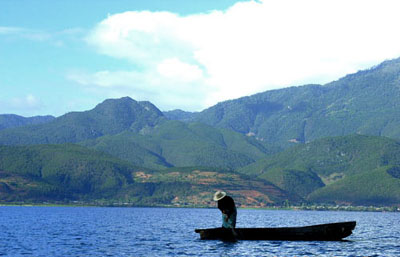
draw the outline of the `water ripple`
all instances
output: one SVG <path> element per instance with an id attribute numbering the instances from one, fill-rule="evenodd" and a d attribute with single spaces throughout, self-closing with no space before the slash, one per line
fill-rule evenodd
<path id="1" fill-rule="evenodd" d="M 343 242 L 300 242 L 278 241 L 241 241 L 233 243 L 200 240 L 194 229 L 220 226 L 220 213 L 215 209 L 168 209 L 146 208 L 92 208 L 62 207 L 0 207 L 0 256 L 168 256 L 400 256 L 400 249 L 399 245 L 400 215 L 396 213 L 329 212 L 238 210 L 238 227 L 262 227 L 297 226 L 353 220 L 358 223 L 353 235 Z"/>

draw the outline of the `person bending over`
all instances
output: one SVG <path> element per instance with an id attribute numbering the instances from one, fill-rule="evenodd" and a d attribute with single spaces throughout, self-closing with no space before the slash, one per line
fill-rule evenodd
<path id="1" fill-rule="evenodd" d="M 213 200 L 218 202 L 217 203 L 218 208 L 222 213 L 222 227 L 226 228 L 230 228 L 234 229 L 236 225 L 237 211 L 234 200 L 224 192 L 222 191 L 217 191 L 214 195 Z"/>

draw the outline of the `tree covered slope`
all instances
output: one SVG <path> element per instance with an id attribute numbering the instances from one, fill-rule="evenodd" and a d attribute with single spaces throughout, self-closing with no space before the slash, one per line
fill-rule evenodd
<path id="1" fill-rule="evenodd" d="M 309 142 L 319 138 L 330 136 L 339 136 L 357 133 L 369 135 L 377 135 L 400 139 L 400 88 L 399 84 L 400 78 L 400 59 L 395 59 L 381 64 L 368 70 L 361 71 L 325 85 L 310 85 L 274 90 L 220 103 L 205 110 L 193 116 L 194 120 L 222 128 L 229 128 L 244 134 L 252 134 L 259 139 L 282 146 L 288 147 L 297 142 Z"/>
<path id="2" fill-rule="evenodd" d="M 109 197 L 117 192 L 121 188 L 133 183 L 131 174 L 136 168 L 126 162 L 117 159 L 107 154 L 88 149 L 81 146 L 69 144 L 62 145 L 9 146 L 0 146 L 0 169 L 1 173 L 0 180 L 4 190 L 0 194 L 0 200 L 23 200 L 56 199 L 60 200 Z"/>
<path id="3" fill-rule="evenodd" d="M 144 132 L 139 134 L 131 131 L 126 131 L 116 135 L 100 137 L 94 140 L 82 142 L 83 145 L 98 150 L 107 152 L 122 159 L 126 160 L 135 165 L 156 169 L 169 167 L 200 166 L 208 166 L 229 169 L 233 169 L 247 165 L 263 157 L 279 150 L 255 139 L 230 130 L 213 128 L 213 127 L 200 123 L 192 123 L 188 124 L 177 121 L 168 121 Z"/>
<path id="4" fill-rule="evenodd" d="M 47 144 L 73 143 L 106 135 L 116 134 L 126 130 L 131 130 L 137 132 L 160 123 L 165 119 L 163 115 L 155 106 L 148 102 L 138 102 L 128 97 L 118 99 L 109 99 L 98 105 L 94 109 L 83 112 L 71 112 L 59 117 L 48 123 L 17 128 L 0 130 L 0 144 L 7 145 Z"/>
<path id="5" fill-rule="evenodd" d="M 82 146 L 70 144 L 54 145 L 0 146 L 0 203 L 37 203 L 48 202 L 69 203 L 73 201 L 101 204 L 112 204 L 116 203 L 145 206 L 216 206 L 211 199 L 215 190 L 220 189 L 226 190 L 236 197 L 238 205 L 245 206 L 254 206 L 281 205 L 287 198 L 296 203 L 300 198 L 277 187 L 271 183 L 260 179 L 252 179 L 240 174 L 225 169 L 194 167 L 153 170 L 137 167 L 104 153 L 88 149 Z"/>
<path id="6" fill-rule="evenodd" d="M 356 135 L 326 138 L 309 143 L 296 146 L 285 151 L 258 161 L 239 170 L 248 175 L 254 176 L 268 180 L 283 189 L 301 196 L 313 202 L 346 202 L 356 204 L 365 203 L 384 204 L 390 204 L 400 197 L 399 177 L 397 173 L 400 162 L 400 143 L 395 140 L 383 137 Z"/>

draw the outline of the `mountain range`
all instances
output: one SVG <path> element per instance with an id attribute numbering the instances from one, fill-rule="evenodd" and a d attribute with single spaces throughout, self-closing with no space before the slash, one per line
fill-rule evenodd
<path id="1" fill-rule="evenodd" d="M 12 128 L 24 126 L 29 125 L 33 125 L 37 124 L 46 123 L 55 119 L 55 117 L 50 115 L 44 116 L 24 117 L 13 114 L 1 114 L 0 117 L 0 130 L 8 128 Z"/>
<path id="2" fill-rule="evenodd" d="M 243 134 L 253 135 L 259 139 L 268 143 L 277 144 L 284 147 L 288 147 L 298 142 L 303 143 L 329 136 L 340 136 L 354 133 L 384 136 L 400 139 L 400 59 L 394 59 L 383 63 L 368 70 L 361 71 L 325 85 L 308 85 L 269 91 L 241 98 L 220 103 L 199 113 L 193 113 L 191 121 L 201 122 L 220 128 L 228 128 Z M 188 120 L 187 113 L 180 117 L 184 120 Z"/>
<path id="3" fill-rule="evenodd" d="M 163 114 L 152 104 L 148 102 L 137 102 L 128 97 L 125 97 L 117 100 L 109 99 L 98 105 L 93 110 L 82 112 L 71 112 L 56 118 L 46 123 L 1 130 L 0 133 L 0 144 L 11 145 L 38 144 L 57 143 L 55 144 L 66 143 L 74 143 L 89 139 L 96 138 L 105 135 L 113 135 L 128 129 L 132 131 L 139 132 L 149 126 L 153 126 L 164 119 Z"/>
<path id="4" fill-rule="evenodd" d="M 220 188 L 230 191 L 241 201 L 243 206 L 274 204 L 280 204 L 286 200 L 296 203 L 312 203 L 394 205 L 400 205 L 400 154 L 399 146 L 400 131 L 400 59 L 394 59 L 367 70 L 361 71 L 324 85 L 307 85 L 270 91 L 223 102 L 202 111 L 194 113 L 178 110 L 163 112 L 149 102 L 138 102 L 128 97 L 106 100 L 89 111 L 68 113 L 59 117 L 50 116 L 25 118 L 14 115 L 0 115 L 0 201 L 80 199 L 118 199 L 141 205 L 168 204 L 190 204 L 209 205 L 210 191 Z M 80 174 L 88 190 L 75 186 L 82 179 L 70 180 L 61 178 L 76 176 Z M 56 180 L 28 170 L 38 170 L 61 175 Z M 43 189 L 46 193 L 32 193 L 28 185 Z M 57 153 L 57 165 L 45 166 L 53 161 L 53 151 Z M 111 183 L 96 177 L 110 177 Z M 104 167 L 108 167 L 108 175 L 103 174 Z M 199 183 L 206 177 L 210 183 Z M 102 165 L 93 164 L 98 159 Z M 94 176 L 94 180 L 84 178 Z M 205 176 L 212 173 L 213 178 Z"/>

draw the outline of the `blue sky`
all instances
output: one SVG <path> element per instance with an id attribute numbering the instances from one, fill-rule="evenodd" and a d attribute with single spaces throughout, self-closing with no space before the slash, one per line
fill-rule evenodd
<path id="1" fill-rule="evenodd" d="M 273 0 L 256 1 L 200 0 L 188 1 L 178 0 L 114 1 L 108 0 L 86 1 L 0 0 L 0 114 L 11 113 L 26 116 L 51 114 L 58 116 L 70 111 L 81 111 L 90 109 L 107 98 L 129 96 L 136 100 L 150 101 L 162 110 L 181 109 L 191 111 L 198 111 L 222 101 L 273 89 L 310 83 L 326 83 L 348 74 L 400 56 L 400 37 L 397 32 L 400 21 L 398 0 L 365 1 Z"/>

